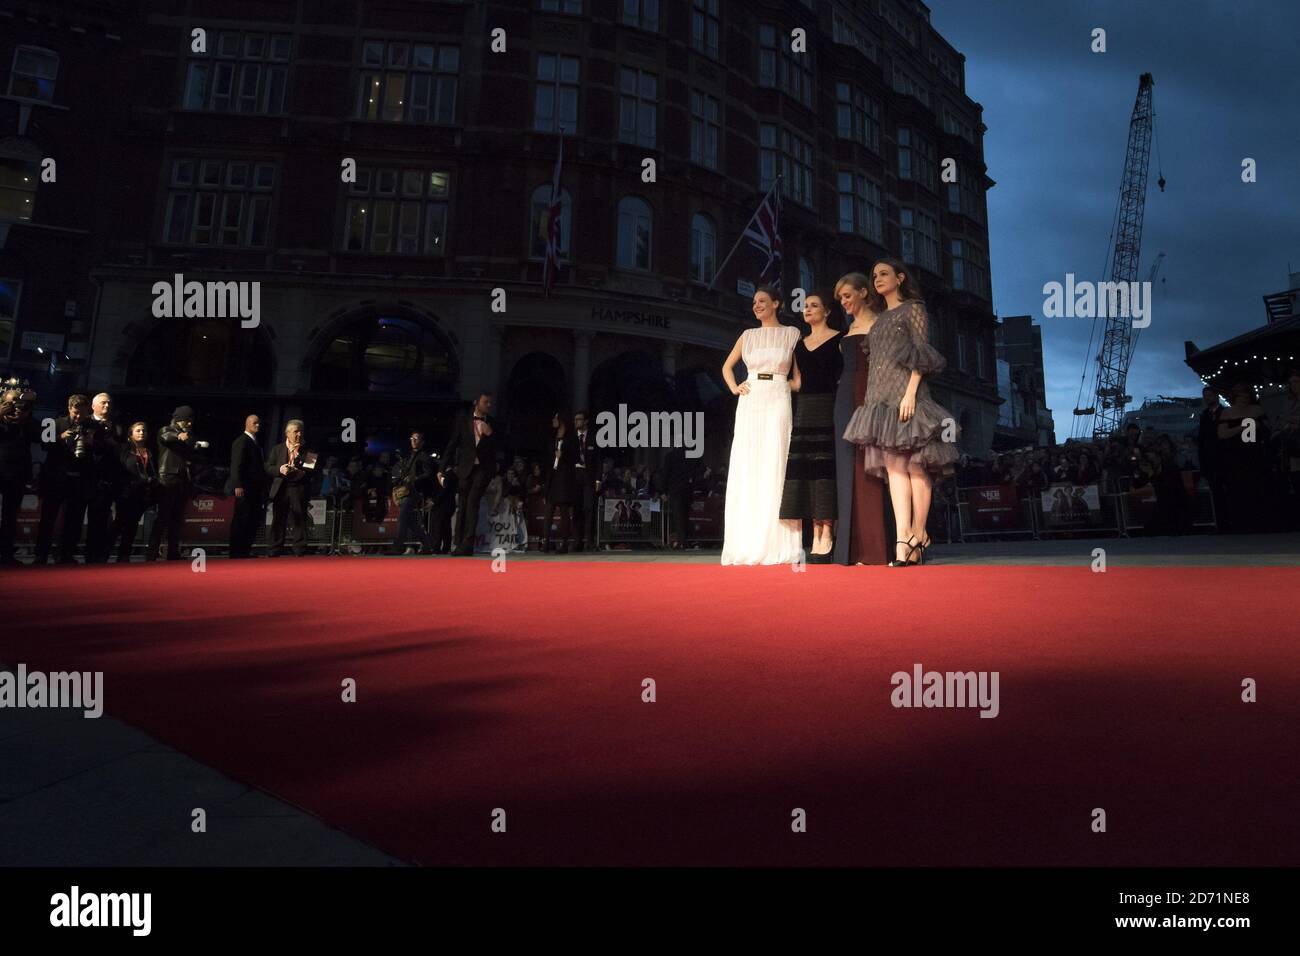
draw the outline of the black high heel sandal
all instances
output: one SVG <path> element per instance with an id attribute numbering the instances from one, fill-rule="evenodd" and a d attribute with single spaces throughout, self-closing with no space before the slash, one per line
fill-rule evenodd
<path id="1" fill-rule="evenodd" d="M 924 544 L 918 542 L 909 553 L 909 564 L 923 565 L 925 558 L 925 552 L 932 542 L 928 539 Z M 911 560 L 912 552 L 917 552 L 919 556 L 917 560 Z"/>
<path id="2" fill-rule="evenodd" d="M 917 563 L 910 560 L 912 553 L 916 550 L 916 546 L 912 544 L 912 537 L 906 540 L 896 540 L 896 544 L 903 544 L 908 546 L 908 550 L 904 559 L 900 560 L 896 557 L 887 564 L 887 567 L 895 568 L 904 567 Z"/>

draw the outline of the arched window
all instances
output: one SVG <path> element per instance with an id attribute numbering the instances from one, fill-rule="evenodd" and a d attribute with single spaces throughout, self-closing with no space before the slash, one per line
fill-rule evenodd
<path id="1" fill-rule="evenodd" d="M 156 325 L 137 346 L 128 363 L 126 382 L 127 387 L 173 390 L 192 388 L 234 388 L 269 389 L 272 385 L 274 366 L 273 356 L 265 332 L 242 328 L 238 322 L 230 319 L 209 319 L 163 320 Z"/>
<path id="2" fill-rule="evenodd" d="M 799 285 L 804 290 L 805 295 L 810 294 L 815 291 L 815 277 L 810 263 L 805 257 L 800 256 L 798 261 L 799 273 Z"/>
<path id="3" fill-rule="evenodd" d="M 552 187 L 550 182 L 537 187 L 532 194 L 531 202 L 529 256 L 536 259 L 545 259 L 550 218 L 550 208 Z M 567 259 L 570 249 L 569 238 L 571 230 L 571 218 L 572 206 L 570 194 L 562 188 L 560 199 L 559 249 L 561 261 Z"/>
<path id="4" fill-rule="evenodd" d="M 617 264 L 620 268 L 650 271 L 651 265 L 652 217 L 649 205 L 639 197 L 628 196 L 619 201 L 618 210 Z"/>
<path id="5" fill-rule="evenodd" d="M 449 344 L 417 320 L 402 315 L 381 312 L 360 317 L 341 328 L 316 358 L 312 371 L 312 389 L 324 391 L 430 395 L 451 393 L 454 389 L 457 377 L 455 356 Z"/>
<path id="6" fill-rule="evenodd" d="M 707 283 L 711 281 L 716 271 L 716 230 L 712 219 L 706 215 L 697 213 L 692 219 L 690 257 L 690 280 Z"/>

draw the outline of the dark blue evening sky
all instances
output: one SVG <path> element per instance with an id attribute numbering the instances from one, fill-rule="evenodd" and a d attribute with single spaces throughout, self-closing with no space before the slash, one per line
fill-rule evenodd
<path id="1" fill-rule="evenodd" d="M 1166 255 L 1157 281 L 1151 326 L 1141 333 L 1128 380 L 1135 407 L 1146 397 L 1199 394 L 1200 380 L 1183 362 L 1186 338 L 1202 348 L 1264 324 L 1263 295 L 1288 288 L 1288 267 L 1300 273 L 1300 60 L 1300 5 L 1288 0 L 1193 0 L 1054 2 L 1036 0 L 929 0 L 933 25 L 966 59 L 967 93 L 984 108 L 986 164 L 997 186 L 988 193 L 991 280 L 995 311 L 1000 315 L 1032 314 L 1043 328 L 1047 389 L 1059 440 L 1069 437 L 1092 321 L 1078 318 L 1043 318 L 1043 284 L 1074 272 L 1077 279 L 1102 279 L 1109 268 L 1106 254 L 1140 73 L 1153 73 L 1158 155 L 1153 144 L 1139 278 L 1162 250 Z M 1241 183 L 1241 161 L 1248 156 L 1258 161 L 1258 183 Z M 1108 53 L 1090 52 L 1092 28 L 1106 29 Z M 1158 159 L 1168 183 L 1164 194 L 1156 186 Z M 1092 384 L 1093 363 L 1088 360 L 1085 393 Z"/>

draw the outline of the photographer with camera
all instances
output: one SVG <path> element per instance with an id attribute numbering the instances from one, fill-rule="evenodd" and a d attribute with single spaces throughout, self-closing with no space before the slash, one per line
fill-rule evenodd
<path id="1" fill-rule="evenodd" d="M 161 490 L 156 463 L 148 447 L 148 427 L 142 420 L 130 426 L 127 441 L 120 447 L 119 460 L 122 478 L 119 484 L 115 516 L 108 545 L 111 552 L 114 541 L 118 543 L 117 560 L 119 564 L 129 563 L 136 538 L 140 521 L 145 511 L 158 500 Z"/>
<path id="2" fill-rule="evenodd" d="M 184 517 L 184 508 L 191 495 L 192 485 L 192 463 L 197 451 L 208 448 L 208 442 L 195 440 L 192 434 L 194 412 L 190 406 L 181 406 L 174 411 L 171 422 L 159 431 L 157 472 L 160 485 L 157 516 L 152 529 L 146 556 L 146 561 L 156 561 L 159 556 L 162 536 L 165 530 L 167 537 L 167 560 L 180 560 L 180 538 Z"/>
<path id="3" fill-rule="evenodd" d="M 285 429 L 285 441 L 273 447 L 267 460 L 266 471 L 271 480 L 268 497 L 272 507 L 272 525 L 268 557 L 278 557 L 285 549 L 287 526 L 292 525 L 290 545 L 296 557 L 304 556 L 307 548 L 307 503 L 310 477 L 316 466 L 316 454 L 305 449 L 302 443 L 303 422 L 294 418 L 287 423 Z"/>
<path id="4" fill-rule="evenodd" d="M 0 385 L 0 566 L 17 566 L 14 551 L 18 511 L 30 481 L 32 468 L 31 445 L 40 440 L 40 428 L 32 418 L 32 410 L 36 401 L 36 393 L 24 382 L 11 378 Z"/>
<path id="5" fill-rule="evenodd" d="M 432 465 L 428 455 L 423 448 L 423 433 L 417 430 L 409 436 L 411 452 L 409 456 L 399 461 L 395 471 L 396 476 L 392 496 L 399 509 L 399 518 L 397 532 L 394 538 L 391 553 L 399 554 L 404 543 L 414 537 L 421 543 L 419 553 L 426 554 L 431 553 L 433 544 L 430 534 L 424 525 L 426 496 L 433 490 L 434 475 Z M 407 547 L 405 551 L 408 555 L 417 553 L 415 549 Z"/>
<path id="6" fill-rule="evenodd" d="M 58 564 L 76 564 L 75 554 L 88 504 L 92 498 L 97 478 L 96 463 L 102 459 L 109 445 L 107 434 L 92 418 L 90 397 L 75 393 L 68 400 L 68 416 L 57 419 L 55 425 L 56 438 L 50 445 L 41 473 L 41 509 L 35 553 L 37 567 L 48 564 L 55 524 L 61 512 L 63 517 Z"/>

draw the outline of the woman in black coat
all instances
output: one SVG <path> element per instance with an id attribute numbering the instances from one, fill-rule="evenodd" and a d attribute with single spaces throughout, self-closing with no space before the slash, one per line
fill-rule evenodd
<path id="1" fill-rule="evenodd" d="M 558 523 L 560 542 L 559 553 L 567 553 L 575 505 L 579 492 L 575 471 L 575 465 L 578 455 L 577 442 L 566 416 L 556 412 L 552 421 L 554 436 L 549 457 L 550 470 L 547 497 L 545 551 L 552 551 L 551 535 L 557 507 L 560 514 Z"/>
<path id="2" fill-rule="evenodd" d="M 127 440 L 121 447 L 119 454 L 122 476 L 109 545 L 110 552 L 114 541 L 118 542 L 118 563 L 129 563 L 140 521 L 146 510 L 155 503 L 159 486 L 156 462 L 147 445 L 148 431 L 145 422 L 135 422 L 130 427 Z"/>

